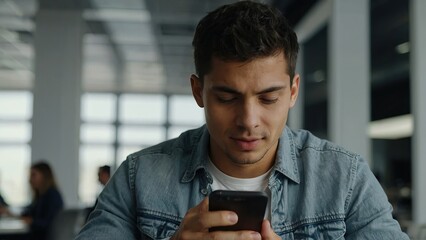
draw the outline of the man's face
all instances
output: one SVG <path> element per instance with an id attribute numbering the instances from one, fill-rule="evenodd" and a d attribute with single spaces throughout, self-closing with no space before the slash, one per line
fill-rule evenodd
<path id="1" fill-rule="evenodd" d="M 299 82 L 299 75 L 294 76 L 293 86 L 290 86 L 290 78 L 286 69 L 287 65 L 283 53 L 277 55 L 261 58 L 246 62 L 224 61 L 213 57 L 211 71 L 204 76 L 204 84 L 202 84 L 196 76 L 192 74 L 191 81 L 193 94 L 199 106 L 204 107 L 207 126 L 210 134 L 210 156 L 215 165 L 222 171 L 229 175 L 236 177 L 252 177 L 257 176 L 265 172 L 273 165 L 279 138 L 286 123 L 289 109 L 293 106 L 297 97 Z"/>
<path id="2" fill-rule="evenodd" d="M 99 182 L 103 185 L 106 185 L 107 181 L 108 183 L 109 178 L 109 174 L 107 172 L 100 170 L 98 172 L 98 178 Z"/>

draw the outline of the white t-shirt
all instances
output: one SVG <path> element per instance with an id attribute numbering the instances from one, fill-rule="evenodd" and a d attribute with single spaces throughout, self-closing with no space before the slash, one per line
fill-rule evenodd
<path id="1" fill-rule="evenodd" d="M 207 169 L 211 174 L 213 179 L 213 183 L 211 185 L 212 191 L 217 190 L 223 190 L 246 191 L 261 191 L 265 192 L 268 196 L 268 202 L 265 214 L 265 219 L 270 220 L 270 211 L 271 192 L 268 187 L 268 182 L 271 169 L 265 173 L 257 177 L 251 178 L 237 178 L 227 175 L 218 169 L 209 158 Z"/>

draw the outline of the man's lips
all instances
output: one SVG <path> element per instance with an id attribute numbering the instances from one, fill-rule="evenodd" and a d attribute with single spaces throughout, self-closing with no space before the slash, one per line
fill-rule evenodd
<path id="1" fill-rule="evenodd" d="M 257 147 L 260 142 L 261 139 L 259 138 L 231 138 L 241 150 L 245 151 L 249 151 L 253 150 Z"/>

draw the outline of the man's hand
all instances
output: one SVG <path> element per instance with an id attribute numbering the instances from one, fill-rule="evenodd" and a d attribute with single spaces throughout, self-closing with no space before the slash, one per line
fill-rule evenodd
<path id="1" fill-rule="evenodd" d="M 269 221 L 267 220 L 263 220 L 261 233 L 262 239 L 263 240 L 281 240 L 281 237 L 280 237 L 275 233 L 271 227 L 271 225 Z"/>
<path id="2" fill-rule="evenodd" d="M 222 226 L 228 226 L 237 223 L 238 217 L 234 212 L 228 211 L 208 211 L 209 202 L 207 197 L 201 203 L 188 211 L 183 219 L 178 231 L 173 235 L 172 240 L 213 239 L 225 239 L 236 240 L 240 239 L 251 240 L 249 239 L 257 240 L 261 240 L 261 234 L 253 231 L 221 231 L 209 232 L 209 227 Z M 265 236 L 273 236 L 271 233 L 272 229 L 265 229 Z M 270 240 L 275 238 L 266 238 Z M 263 228 L 261 232 L 264 232 Z"/>

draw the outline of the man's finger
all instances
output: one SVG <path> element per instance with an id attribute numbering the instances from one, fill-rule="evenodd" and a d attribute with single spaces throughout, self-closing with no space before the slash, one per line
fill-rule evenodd
<path id="1" fill-rule="evenodd" d="M 204 227 L 206 229 L 213 227 L 222 226 L 228 226 L 236 224 L 238 222 L 238 218 L 237 214 L 231 211 L 214 211 L 210 212 L 200 213 L 199 217 L 200 223 L 200 225 Z"/>
<path id="2" fill-rule="evenodd" d="M 199 204 L 198 205 L 200 212 L 207 212 L 209 208 L 209 198 L 207 197 L 205 198 L 204 198 L 202 202 Z"/>

